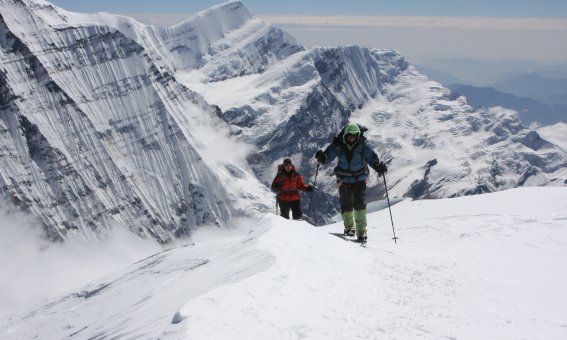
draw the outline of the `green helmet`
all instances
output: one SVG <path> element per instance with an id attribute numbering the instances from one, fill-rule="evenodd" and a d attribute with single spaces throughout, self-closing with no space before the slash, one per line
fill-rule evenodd
<path id="1" fill-rule="evenodd" d="M 360 135 L 360 131 L 361 132 L 359 127 L 358 124 L 354 123 L 348 123 L 345 128 L 344 130 L 344 134 L 353 134 Z"/>
<path id="2" fill-rule="evenodd" d="M 343 136 L 343 140 L 347 145 L 346 136 L 349 135 L 356 135 L 357 137 L 356 141 L 360 137 L 361 131 L 359 126 L 355 123 L 349 123 L 345 126 Z"/>

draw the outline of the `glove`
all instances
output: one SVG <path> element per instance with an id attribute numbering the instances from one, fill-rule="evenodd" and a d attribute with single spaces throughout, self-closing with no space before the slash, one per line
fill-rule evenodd
<path id="1" fill-rule="evenodd" d="M 281 183 L 274 183 L 271 188 L 273 192 L 278 192 L 281 188 Z"/>
<path id="2" fill-rule="evenodd" d="M 326 154 L 321 150 L 318 150 L 315 155 L 315 157 L 319 163 L 324 164 L 327 158 Z"/>
<path id="3" fill-rule="evenodd" d="M 314 189 L 314 187 L 310 185 L 306 188 L 307 193 L 308 192 L 312 192 Z"/>
<path id="4" fill-rule="evenodd" d="M 378 174 L 380 176 L 381 176 L 387 173 L 387 167 L 384 163 L 377 160 L 373 162 L 372 167 Z"/>

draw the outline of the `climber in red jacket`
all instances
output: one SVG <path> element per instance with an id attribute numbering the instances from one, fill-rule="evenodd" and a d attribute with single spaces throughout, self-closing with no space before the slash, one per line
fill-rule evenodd
<path id="1" fill-rule="evenodd" d="M 299 190 L 307 192 L 313 191 L 313 186 L 304 184 L 303 177 L 296 171 L 291 159 L 285 158 L 282 165 L 281 163 L 278 167 L 278 172 L 272 183 L 271 189 L 277 193 L 277 202 L 280 208 L 282 217 L 289 219 L 289 212 L 292 211 L 292 216 L 294 220 L 299 220 L 302 215 L 300 200 Z"/>

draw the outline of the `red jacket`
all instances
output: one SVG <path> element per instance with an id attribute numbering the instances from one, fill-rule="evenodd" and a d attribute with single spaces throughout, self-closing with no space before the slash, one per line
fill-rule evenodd
<path id="1" fill-rule="evenodd" d="M 272 185 L 272 190 L 279 192 L 277 196 L 279 200 L 284 201 L 293 201 L 300 200 L 299 190 L 307 191 L 308 186 L 304 184 L 303 178 L 299 173 L 295 171 L 295 167 L 292 165 L 291 171 L 286 172 L 284 166 L 279 164 L 278 169 L 278 173 L 273 180 Z"/>

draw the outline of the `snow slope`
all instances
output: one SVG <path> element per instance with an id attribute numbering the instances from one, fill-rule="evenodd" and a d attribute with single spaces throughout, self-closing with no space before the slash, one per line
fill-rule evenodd
<path id="1" fill-rule="evenodd" d="M 369 241 L 367 249 L 330 234 L 343 232 L 340 223 L 316 228 L 304 222 L 289 221 L 269 214 L 257 220 L 241 220 L 239 229 L 231 231 L 198 231 L 190 243 L 156 254 L 108 277 L 95 280 L 89 285 L 29 312 L 0 320 L 0 337 L 4 339 L 26 339 L 30 338 L 61 339 L 119 338 L 202 339 L 476 339 L 562 339 L 567 337 L 567 271 L 567 190 L 563 188 L 519 188 L 501 192 L 460 198 L 401 202 L 391 207 L 399 243 L 394 245 L 388 209 L 369 214 Z"/>

